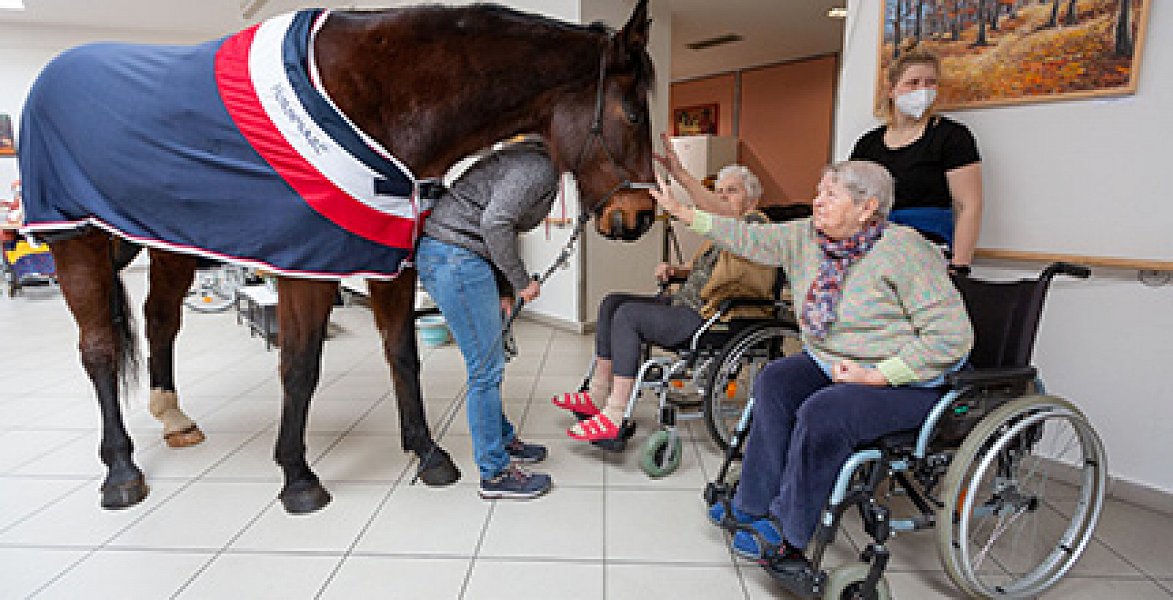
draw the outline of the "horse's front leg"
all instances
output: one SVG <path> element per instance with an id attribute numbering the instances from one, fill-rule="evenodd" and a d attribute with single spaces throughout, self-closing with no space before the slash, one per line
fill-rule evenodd
<path id="1" fill-rule="evenodd" d="M 140 502 L 149 494 L 142 472 L 133 462 L 133 444 L 124 425 L 119 398 L 120 376 L 127 377 L 134 364 L 135 349 L 125 292 L 113 266 L 109 238 L 103 233 L 92 231 L 79 237 L 51 243 L 60 289 L 79 328 L 79 347 L 82 364 L 94 387 L 98 399 L 102 421 L 102 435 L 99 454 L 107 469 L 107 475 L 101 486 L 101 507 L 111 509 L 127 508 Z"/>
<path id="2" fill-rule="evenodd" d="M 338 286 L 338 282 L 283 278 L 278 281 L 278 303 L 277 310 L 279 326 L 280 370 L 284 394 L 280 424 L 275 451 L 275 460 L 284 472 L 285 484 L 279 496 L 287 513 L 298 514 L 313 512 L 327 505 L 332 499 L 306 461 L 305 434 L 311 397 L 319 381 L 322 353 L 329 317 Z"/>
<path id="3" fill-rule="evenodd" d="M 436 486 L 452 484 L 459 480 L 460 472 L 446 451 L 433 441 L 426 419 L 420 383 L 420 364 L 414 329 L 414 299 L 416 272 L 411 268 L 392 281 L 369 281 L 368 286 L 377 327 L 380 332 L 385 356 L 390 367 L 397 400 L 403 449 L 415 453 L 419 460 L 418 475 L 426 484 Z"/>
<path id="4" fill-rule="evenodd" d="M 150 383 L 149 409 L 152 415 L 163 424 L 163 435 L 168 446 L 175 448 L 196 445 L 205 440 L 203 432 L 182 410 L 179 403 L 174 374 L 174 343 L 181 325 L 183 299 L 192 283 L 197 262 L 196 257 L 152 249 L 150 253 L 150 285 L 144 311 L 149 352 L 148 360 Z"/>

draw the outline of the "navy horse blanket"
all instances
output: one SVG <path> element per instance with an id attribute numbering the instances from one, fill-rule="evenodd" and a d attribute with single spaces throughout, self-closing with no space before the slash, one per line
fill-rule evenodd
<path id="1" fill-rule="evenodd" d="M 408 263 L 429 205 L 419 197 L 420 184 L 409 170 L 348 120 L 325 93 L 312 60 L 312 40 L 329 13 L 310 9 L 277 17 L 224 39 L 195 46 L 167 46 L 100 43 L 70 49 L 49 63 L 36 81 L 25 104 L 20 135 L 20 163 L 28 233 L 45 233 L 92 225 L 141 244 L 264 268 L 295 277 L 336 278 L 352 275 L 379 278 L 394 278 Z"/>

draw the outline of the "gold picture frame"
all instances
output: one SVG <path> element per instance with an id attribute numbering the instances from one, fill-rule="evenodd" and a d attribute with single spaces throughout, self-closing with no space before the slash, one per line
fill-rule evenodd
<path id="1" fill-rule="evenodd" d="M 881 95 L 888 65 L 911 40 L 942 57 L 941 107 L 955 109 L 1134 94 L 1137 89 L 1142 51 L 1151 0 L 883 0 L 877 87 L 877 98 Z"/>

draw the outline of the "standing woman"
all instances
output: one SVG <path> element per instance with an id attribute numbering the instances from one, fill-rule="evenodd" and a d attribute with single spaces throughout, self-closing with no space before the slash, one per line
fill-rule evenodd
<path id="1" fill-rule="evenodd" d="M 932 241 L 945 244 L 951 249 L 950 270 L 967 272 L 972 260 L 980 229 L 983 200 L 980 156 L 974 136 L 963 124 L 935 113 L 934 108 L 938 95 L 940 61 L 936 54 L 914 47 L 903 52 L 889 67 L 885 93 L 881 96 L 880 113 L 886 123 L 864 134 L 856 143 L 850 156 L 851 160 L 870 160 L 885 166 L 895 179 L 895 202 L 890 217 L 891 221 L 915 228 Z"/>

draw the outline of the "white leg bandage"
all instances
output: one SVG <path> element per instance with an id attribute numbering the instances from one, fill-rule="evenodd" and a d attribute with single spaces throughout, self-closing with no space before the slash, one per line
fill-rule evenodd
<path id="1" fill-rule="evenodd" d="M 178 398 L 176 391 L 167 391 L 160 389 L 152 389 L 150 393 L 149 406 L 150 413 L 163 424 L 164 435 L 186 430 L 192 427 L 195 423 L 179 409 Z"/>

